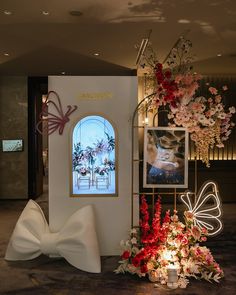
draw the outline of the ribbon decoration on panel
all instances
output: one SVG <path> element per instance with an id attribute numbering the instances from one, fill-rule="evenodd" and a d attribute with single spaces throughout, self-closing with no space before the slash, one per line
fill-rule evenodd
<path id="1" fill-rule="evenodd" d="M 59 232 L 53 233 L 50 230 L 42 210 L 38 204 L 32 200 L 29 201 L 21 214 L 13 232 L 6 251 L 5 259 L 10 261 L 23 260 L 29 260 L 37 257 L 42 254 L 43 254 L 53 257 L 63 257 L 72 265 L 81 270 L 93 273 L 101 273 L 101 265 L 98 242 L 95 227 L 95 221 L 92 206 L 90 205 L 84 207 L 73 213 Z"/>
<path id="2" fill-rule="evenodd" d="M 59 95 L 54 91 L 49 91 L 47 95 L 45 100 L 42 105 L 42 111 L 39 116 L 39 121 L 36 125 L 36 127 L 37 131 L 41 134 L 45 131 L 50 135 L 58 129 L 59 133 L 59 135 L 62 135 L 66 123 L 70 121 L 69 117 L 77 108 L 76 104 L 72 107 L 71 105 L 67 105 L 67 111 L 64 113 Z M 48 97 L 52 94 L 56 95 L 57 103 Z M 55 109 L 55 113 L 49 112 L 48 108 L 50 108 L 48 107 Z"/>

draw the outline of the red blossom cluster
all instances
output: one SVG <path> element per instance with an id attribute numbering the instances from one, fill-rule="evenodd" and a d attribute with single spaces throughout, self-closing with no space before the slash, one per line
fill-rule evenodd
<path id="1" fill-rule="evenodd" d="M 165 103 L 170 103 L 174 108 L 176 105 L 176 96 L 175 94 L 178 89 L 178 86 L 174 79 L 172 79 L 172 74 L 170 70 L 163 71 L 163 66 L 161 63 L 157 63 L 155 69 L 155 74 L 157 82 L 158 87 L 157 88 L 157 93 L 159 97 L 160 100 L 161 98 L 164 102 Z"/>
<path id="2" fill-rule="evenodd" d="M 148 205 L 144 196 L 142 196 L 140 210 L 141 214 L 140 227 L 141 238 L 141 242 L 144 246 L 140 252 L 135 255 L 132 259 L 132 264 L 136 267 L 140 266 L 141 273 L 145 273 L 148 271 L 146 263 L 150 260 L 149 259 L 156 256 L 158 252 L 160 244 L 164 243 L 166 241 L 168 233 L 170 220 L 170 213 L 168 209 L 161 225 L 161 197 L 159 196 L 157 201 L 155 205 L 155 213 L 150 227 L 149 222 L 150 217 L 148 210 Z M 125 251 L 122 256 L 125 260 L 124 256 L 128 257 L 128 253 Z"/>
<path id="3" fill-rule="evenodd" d="M 140 221 L 141 237 L 141 241 L 143 244 L 152 246 L 157 245 L 160 241 L 162 244 L 166 240 L 168 232 L 168 227 L 170 220 L 170 214 L 169 210 L 167 211 L 163 220 L 163 222 L 161 225 L 161 197 L 159 196 L 157 201 L 155 205 L 155 212 L 154 217 L 153 217 L 151 226 L 149 226 L 149 219 L 148 206 L 146 200 L 144 196 L 142 196 L 141 203 L 141 211 L 142 217 Z"/>

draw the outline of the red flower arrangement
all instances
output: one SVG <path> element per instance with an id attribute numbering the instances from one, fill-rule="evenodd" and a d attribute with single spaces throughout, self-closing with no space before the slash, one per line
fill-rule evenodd
<path id="1" fill-rule="evenodd" d="M 219 266 L 215 261 L 209 249 L 204 246 L 199 246 L 199 243 L 206 241 L 207 230 L 194 225 L 193 215 L 187 211 L 184 213 L 185 223 L 180 222 L 176 211 L 170 217 L 170 210 L 166 211 L 164 218 L 161 221 L 161 198 L 159 197 L 155 205 L 155 213 L 151 223 L 149 223 L 150 218 L 148 210 L 148 205 L 143 195 L 141 200 L 140 213 L 141 213 L 140 228 L 131 230 L 129 240 L 120 242 L 123 249 L 119 267 L 114 271 L 117 273 L 123 273 L 128 272 L 132 274 L 136 274 L 141 277 L 148 276 L 149 280 L 153 282 L 158 282 L 162 284 L 166 284 L 168 279 L 168 274 L 167 270 L 170 265 L 175 266 L 178 270 L 178 286 L 184 289 L 187 285 L 190 277 L 198 278 L 218 282 L 223 276 L 223 272 Z"/>
<path id="2" fill-rule="evenodd" d="M 173 78 L 172 80 L 172 72 L 169 70 L 163 71 L 163 66 L 161 63 L 157 63 L 155 68 L 154 71 L 158 86 L 157 89 L 157 95 L 160 102 L 160 97 L 161 99 L 163 104 L 169 104 L 173 106 L 176 106 L 176 96 L 175 94 L 177 90 L 178 89 L 177 84 Z"/>

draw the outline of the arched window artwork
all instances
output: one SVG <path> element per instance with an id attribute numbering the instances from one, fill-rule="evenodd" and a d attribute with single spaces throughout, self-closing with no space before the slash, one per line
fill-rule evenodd
<path id="1" fill-rule="evenodd" d="M 115 131 L 112 125 L 108 120 L 101 116 L 95 115 L 91 115 L 83 118 L 74 127 L 72 135 L 72 196 L 81 195 L 89 196 L 94 195 L 116 195 L 117 193 L 116 149 L 117 149 Z"/>

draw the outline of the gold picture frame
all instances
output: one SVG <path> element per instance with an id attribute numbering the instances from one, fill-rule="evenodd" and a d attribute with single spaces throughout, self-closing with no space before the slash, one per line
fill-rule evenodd
<path id="1" fill-rule="evenodd" d="M 189 139 L 187 129 L 180 127 L 144 127 L 144 150 L 143 173 L 143 188 L 184 188 L 188 187 L 188 143 Z"/>

